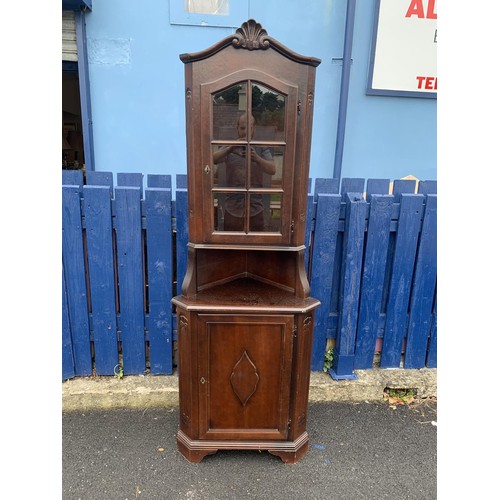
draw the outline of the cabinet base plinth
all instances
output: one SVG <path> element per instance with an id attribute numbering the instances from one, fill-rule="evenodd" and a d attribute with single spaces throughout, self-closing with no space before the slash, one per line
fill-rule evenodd
<path id="1" fill-rule="evenodd" d="M 306 431 L 294 441 L 236 441 L 208 440 L 193 440 L 180 430 L 177 435 L 177 447 L 180 453 L 191 463 L 198 463 L 207 455 L 213 454 L 220 450 L 252 450 L 267 451 L 272 454 L 278 456 L 283 462 L 291 464 L 297 463 L 308 451 L 309 436 Z"/>

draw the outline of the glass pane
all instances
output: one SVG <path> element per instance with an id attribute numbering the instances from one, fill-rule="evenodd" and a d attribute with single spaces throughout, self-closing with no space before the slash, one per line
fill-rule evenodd
<path id="1" fill-rule="evenodd" d="M 285 111 L 285 97 L 277 92 L 259 83 L 252 83 L 252 114 L 256 122 L 256 127 L 253 140 L 258 141 L 284 141 Z"/>
<path id="2" fill-rule="evenodd" d="M 214 229 L 217 231 L 245 231 L 246 196 L 244 192 L 233 193 L 229 192 L 223 193 L 218 192 L 213 194 L 214 204 L 214 210 L 216 210 L 217 216 L 215 220 Z"/>
<path id="3" fill-rule="evenodd" d="M 213 119 L 213 140 L 234 140 L 238 139 L 238 124 L 240 116 L 245 113 L 247 106 L 247 85 L 244 81 L 212 95 Z"/>
<path id="4" fill-rule="evenodd" d="M 250 195 L 250 232 L 281 232 L 282 204 L 282 194 L 264 194 L 256 193 Z"/>
<path id="5" fill-rule="evenodd" d="M 214 177 L 213 182 L 214 187 L 228 187 L 247 188 L 247 163 L 246 156 L 248 148 L 246 142 L 240 146 L 230 145 L 213 145 L 212 150 L 214 169 Z"/>
<path id="6" fill-rule="evenodd" d="M 192 13 L 208 14 L 217 15 L 229 15 L 229 0 L 184 0 L 184 8 L 187 12 Z"/>
<path id="7" fill-rule="evenodd" d="M 250 146 L 251 156 L 251 172 L 250 183 L 251 187 L 282 187 L 282 177 L 284 147 L 267 147 L 257 146 Z"/>
<path id="8" fill-rule="evenodd" d="M 223 217 L 224 195 L 218 193 L 214 194 L 213 201 L 214 220 L 214 224 L 213 231 L 223 231 Z"/>

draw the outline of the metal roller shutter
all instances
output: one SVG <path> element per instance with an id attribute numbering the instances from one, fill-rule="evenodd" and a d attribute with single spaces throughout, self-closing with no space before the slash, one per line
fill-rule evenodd
<path id="1" fill-rule="evenodd" d="M 73 11 L 62 11 L 62 61 L 78 61 L 77 47 L 76 36 L 76 30 L 75 15 Z"/>

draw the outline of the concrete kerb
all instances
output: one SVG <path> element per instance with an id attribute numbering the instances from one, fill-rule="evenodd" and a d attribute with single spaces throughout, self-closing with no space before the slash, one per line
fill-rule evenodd
<path id="1" fill-rule="evenodd" d="M 94 377 L 79 377 L 65 381 L 62 385 L 62 411 L 81 411 L 95 409 L 134 408 L 173 408 L 178 406 L 179 398 L 177 373 L 172 375 L 142 375 L 126 376 L 122 378 L 98 376 Z M 325 372 L 311 372 L 309 402 L 334 401 L 354 402 L 361 401 L 384 401 L 384 389 L 414 389 L 417 398 L 437 397 L 437 369 L 423 369 L 413 370 L 375 368 L 371 370 L 356 370 L 357 380 L 334 380 Z"/>

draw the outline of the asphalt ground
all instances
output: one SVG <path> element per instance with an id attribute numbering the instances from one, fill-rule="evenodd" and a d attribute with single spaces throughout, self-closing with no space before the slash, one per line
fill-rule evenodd
<path id="1" fill-rule="evenodd" d="M 62 500 L 186 499 L 223 500 L 249 498 L 259 499 L 290 500 L 340 499 L 344 500 L 407 499 L 430 500 L 437 498 L 437 403 L 433 397 L 410 405 L 391 405 L 387 402 L 310 402 L 308 418 L 309 451 L 299 463 L 290 466 L 268 452 L 250 451 L 221 451 L 205 457 L 199 464 L 190 464 L 176 449 L 176 435 L 179 420 L 178 407 L 137 409 L 91 409 L 83 411 L 62 411 Z"/>

